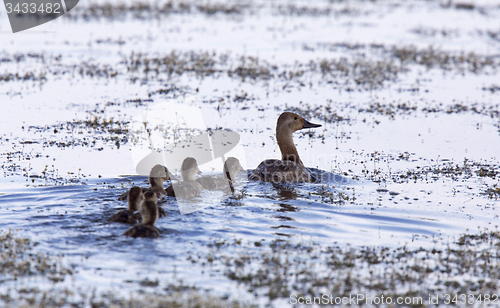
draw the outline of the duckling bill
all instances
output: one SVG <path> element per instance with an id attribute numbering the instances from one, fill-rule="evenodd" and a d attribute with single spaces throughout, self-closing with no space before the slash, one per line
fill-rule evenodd
<path id="1" fill-rule="evenodd" d="M 300 115 L 290 112 L 283 112 L 278 119 L 276 129 L 276 137 L 281 153 L 281 160 L 273 159 L 264 160 L 252 173 L 249 178 L 251 180 L 258 180 L 266 182 L 283 183 L 312 182 L 313 179 L 301 160 L 293 141 L 293 132 L 307 128 L 314 128 L 321 127 L 321 125 L 312 123 L 304 119 Z"/>

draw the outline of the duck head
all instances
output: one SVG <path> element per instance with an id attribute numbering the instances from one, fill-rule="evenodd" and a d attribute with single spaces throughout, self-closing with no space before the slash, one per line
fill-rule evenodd
<path id="1" fill-rule="evenodd" d="M 293 142 L 293 137 L 292 135 L 295 131 L 307 128 L 314 128 L 321 127 L 321 125 L 312 123 L 304 119 L 299 115 L 295 113 L 289 112 L 283 112 L 279 117 L 277 122 L 276 131 L 276 136 L 277 140 L 282 156 L 282 160 L 288 160 L 293 161 L 299 164 L 304 165 L 300 159 L 296 148 Z"/>
<path id="2" fill-rule="evenodd" d="M 277 123 L 277 132 L 279 131 L 285 133 L 292 133 L 298 130 L 309 128 L 315 128 L 323 126 L 321 125 L 312 123 L 304 119 L 300 115 L 290 112 L 283 112 L 279 117 Z"/>
<path id="3" fill-rule="evenodd" d="M 196 174 L 200 174 L 201 172 L 198 167 L 197 162 L 194 158 L 190 157 L 188 157 L 184 159 L 184 160 L 181 167 L 181 176 L 183 181 L 187 181 L 191 182 L 196 180 L 195 178 Z"/>

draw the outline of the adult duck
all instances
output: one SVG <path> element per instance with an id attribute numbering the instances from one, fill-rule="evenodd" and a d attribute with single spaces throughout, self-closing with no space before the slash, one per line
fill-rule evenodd
<path id="1" fill-rule="evenodd" d="M 304 165 L 300 158 L 296 147 L 293 141 L 293 132 L 307 128 L 314 128 L 321 127 L 321 125 L 312 123 L 304 119 L 300 115 L 290 112 L 283 112 L 278 119 L 276 129 L 276 137 L 281 153 L 281 160 L 273 159 L 268 159 L 261 162 L 257 168 L 252 173 L 249 178 L 251 180 L 258 180 L 267 182 L 282 183 L 313 182 L 313 178 Z"/>

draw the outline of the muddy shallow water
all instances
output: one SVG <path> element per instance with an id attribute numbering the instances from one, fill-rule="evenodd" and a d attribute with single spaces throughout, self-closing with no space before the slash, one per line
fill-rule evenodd
<path id="1" fill-rule="evenodd" d="M 54 273 L 37 270 L 25 275 L 0 270 L 0 301 L 14 307 L 26 298 L 29 288 L 38 303 L 43 296 L 36 289 L 53 293 L 70 292 L 68 305 L 87 306 L 100 295 L 103 305 L 112 301 L 106 291 L 123 300 L 141 294 L 160 294 L 194 289 L 201 295 L 259 305 L 292 306 L 289 295 L 354 294 L 421 296 L 446 292 L 497 295 L 498 236 L 470 248 L 468 241 L 481 240 L 499 225 L 500 171 L 500 84 L 498 76 L 500 61 L 500 7 L 494 0 L 469 3 L 429 1 L 360 1 L 194 2 L 105 2 L 80 3 L 70 15 L 21 34 L 10 34 L 6 14 L 0 12 L 0 103 L 3 109 L 0 121 L 0 157 L 3 176 L 0 180 L 0 230 L 32 241 L 31 253 L 47 254 L 72 272 Z M 317 184 L 275 185 L 247 181 L 244 175 L 238 180 L 235 195 L 204 192 L 196 211 L 182 215 L 176 200 L 167 198 L 160 203 L 168 215 L 157 222 L 161 239 L 130 239 L 121 235 L 129 226 L 105 223 L 110 215 L 126 206 L 117 196 L 133 185 L 147 186 L 147 177 L 136 173 L 136 164 L 154 148 L 159 150 L 190 135 L 227 129 L 238 133 L 241 139 L 233 154 L 238 156 L 246 170 L 254 169 L 262 159 L 280 157 L 274 134 L 277 116 L 284 111 L 294 111 L 323 127 L 295 132 L 294 139 L 305 165 L 344 179 Z M 205 174 L 217 174 L 216 163 L 199 166 Z M 144 125 L 152 131 L 149 140 Z M 0 259 L 6 265 L 12 256 Z"/>

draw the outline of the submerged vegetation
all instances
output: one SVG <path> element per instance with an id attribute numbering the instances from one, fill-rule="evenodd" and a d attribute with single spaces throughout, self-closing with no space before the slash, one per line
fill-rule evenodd
<path id="1" fill-rule="evenodd" d="M 78 6 L 68 14 L 71 19 L 76 20 L 82 19 L 87 21 L 96 19 L 121 20 L 128 18 L 143 20 L 148 20 L 152 19 L 159 20 L 168 18 L 172 15 L 202 14 L 208 16 L 226 16 L 231 17 L 236 16 L 242 18 L 267 12 L 274 15 L 293 17 L 334 17 L 343 15 L 352 16 L 364 16 L 375 13 L 374 5 L 380 6 L 387 5 L 384 1 L 373 0 L 369 1 L 361 0 L 355 1 L 333 0 L 317 3 L 298 4 L 294 3 L 281 4 L 267 3 L 259 1 L 234 1 L 222 2 L 218 1 L 196 2 L 185 0 L 169 0 L 150 2 L 143 1 L 112 3 L 108 2 L 100 3 L 83 4 Z M 438 9 L 446 10 L 453 9 L 471 12 L 479 12 L 485 16 L 493 10 L 499 10 L 495 5 L 479 5 L 467 2 L 445 1 L 447 2 L 429 1 Z M 394 5 L 389 2 L 389 6 Z"/>
<path id="2" fill-rule="evenodd" d="M 61 260 L 62 257 L 54 256 L 47 254 L 35 253 L 33 248 L 39 243 L 33 242 L 30 239 L 16 236 L 12 230 L 6 231 L 0 230 L 0 245 L 1 249 L 0 256 L 0 285 L 7 282 L 21 280 L 25 278 L 37 276 L 43 279 L 46 279 L 54 283 L 64 281 L 65 277 L 74 273 L 71 270 L 62 265 Z"/>
<path id="3" fill-rule="evenodd" d="M 84 291 L 76 289 L 51 289 L 43 291 L 39 289 L 34 288 L 32 289 L 25 289 L 16 294 L 8 295 L 0 295 L 0 303 L 3 303 L 2 307 L 11 308 L 16 308 L 21 307 L 26 308 L 49 307 L 59 308 L 68 307 L 144 307 L 158 308 L 163 307 L 188 308 L 196 307 L 213 308 L 256 308 L 258 306 L 235 300 L 230 300 L 223 298 L 215 297 L 209 294 L 196 290 L 186 290 L 182 292 L 175 292 L 162 294 L 145 292 L 137 292 L 127 297 L 118 295 L 112 291 L 99 293 L 95 290 L 91 291 Z"/>
<path id="4" fill-rule="evenodd" d="M 237 239 L 233 241 L 216 240 L 208 244 L 209 254 L 189 253 L 187 259 L 213 273 L 221 271 L 229 279 L 236 282 L 256 297 L 265 297 L 270 301 L 277 299 L 291 300 L 293 296 L 314 298 L 326 294 L 341 298 L 362 294 L 369 297 L 402 298 L 411 298 L 418 301 L 404 307 L 422 307 L 429 303 L 429 294 L 440 297 L 436 306 L 461 306 L 460 301 L 446 301 L 446 294 L 466 294 L 474 297 L 475 302 L 493 302 L 500 289 L 498 282 L 500 270 L 500 234 L 498 230 L 493 231 L 485 229 L 476 233 L 465 233 L 453 239 L 434 238 L 432 247 L 424 248 L 404 245 L 400 247 L 369 246 L 353 247 L 327 246 L 311 241 L 296 243 L 281 240 L 253 242 Z M 52 285 L 48 288 L 3 289 L 0 293 L 0 303 L 5 307 L 39 307 L 43 306 L 60 307 L 90 305 L 94 307 L 126 306 L 141 307 L 258 307 L 241 301 L 215 297 L 201 290 L 187 286 L 180 282 L 151 281 L 147 277 L 138 282 L 145 289 L 140 292 L 133 292 L 128 296 L 122 296 L 112 292 L 100 292 L 56 285 L 73 272 L 60 265 L 61 259 L 32 253 L 33 244 L 27 239 L 17 237 L 10 231 L 1 235 L 0 240 L 3 247 L 0 285 L 15 279 L 21 281 L 36 274 L 50 281 Z M 353 304 L 360 307 L 370 304 L 364 300 Z M 158 287 L 166 284 L 161 291 Z"/>
<path id="5" fill-rule="evenodd" d="M 491 302 L 500 290 L 498 283 L 500 268 L 500 232 L 485 230 L 476 234 L 464 234 L 452 242 L 436 239 L 434 248 L 411 248 L 404 246 L 396 248 L 363 246 L 342 248 L 337 246 L 326 247 L 312 242 L 294 244 L 279 240 L 274 241 L 268 245 L 261 245 L 254 247 L 246 247 L 240 242 L 219 244 L 211 256 L 213 266 L 223 267 L 226 276 L 244 286 L 257 297 L 264 295 L 270 299 L 283 298 L 290 299 L 291 293 L 303 297 L 319 297 L 323 294 L 331 294 L 337 297 L 346 297 L 364 294 L 373 297 L 392 297 L 395 301 L 396 297 L 421 297 L 424 303 L 428 303 L 428 294 L 441 295 L 439 305 L 444 305 L 444 294 L 472 294 L 476 296 L 489 294 Z M 239 257 L 227 256 L 224 249 L 231 246 L 239 246 Z M 259 251 L 250 254 L 243 252 L 250 249 Z M 353 306 L 365 306 L 364 301 Z M 425 306 L 416 304 L 408 306 L 416 307 Z M 459 302 L 448 304 L 460 306 Z"/>
<path id="6" fill-rule="evenodd" d="M 398 81 L 401 75 L 415 67 L 422 67 L 426 69 L 440 69 L 446 72 L 482 74 L 494 74 L 500 65 L 500 55 L 482 55 L 471 52 L 467 53 L 443 51 L 431 46 L 422 50 L 412 46 L 397 46 L 361 45 L 351 46 L 344 44 L 328 44 L 320 43 L 317 48 L 336 51 L 340 49 L 354 51 L 353 55 L 349 57 L 314 59 L 304 63 L 296 62 L 292 64 L 272 63 L 253 56 L 233 56 L 229 53 L 186 51 L 173 50 L 164 55 L 151 55 L 132 52 L 129 57 L 124 57 L 117 65 L 103 64 L 91 59 L 77 63 L 64 63 L 62 56 L 50 57 L 43 55 L 3 55 L 5 63 L 16 63 L 33 60 L 42 67 L 37 70 L 22 72 L 7 72 L 0 76 L 0 83 L 12 81 L 32 81 L 45 82 L 48 78 L 63 75 L 71 77 L 105 78 L 106 79 L 124 77 L 132 82 L 141 81 L 141 83 L 171 81 L 172 78 L 190 74 L 201 79 L 209 77 L 218 78 L 223 76 L 242 82 L 260 82 L 267 87 L 270 81 L 283 83 L 283 89 L 311 87 L 315 84 L 351 91 L 356 89 L 371 90 L 388 86 Z M 494 93 L 496 89 L 494 85 L 485 89 Z M 375 56 L 370 58 L 365 56 L 366 51 Z M 410 89 L 410 91 L 420 91 L 419 87 Z M 310 47 L 303 47 L 307 50 L 316 50 Z"/>
<path id="7" fill-rule="evenodd" d="M 130 18 L 138 19 L 142 20 L 159 19 L 167 17 L 173 14 L 204 14 L 209 16 L 217 14 L 232 15 L 239 15 L 251 8 L 249 4 L 244 2 L 238 3 L 206 3 L 187 1 L 172 1 L 171 0 L 161 2 L 157 1 L 152 3 L 150 2 L 138 1 L 131 3 L 112 3 L 108 2 L 100 3 L 93 3 L 89 5 L 79 5 L 67 15 L 73 20 L 82 19 L 88 21 L 94 19 L 106 19 L 110 20 Z"/>

